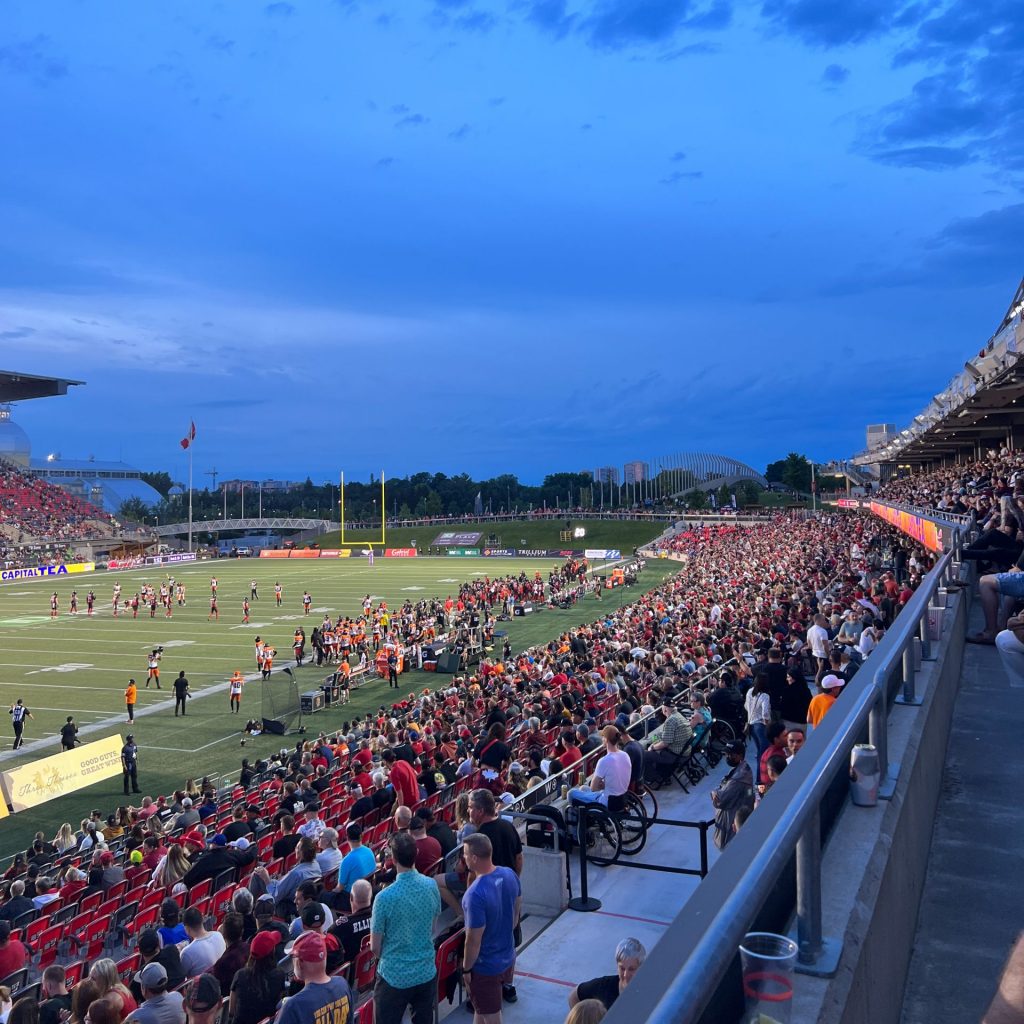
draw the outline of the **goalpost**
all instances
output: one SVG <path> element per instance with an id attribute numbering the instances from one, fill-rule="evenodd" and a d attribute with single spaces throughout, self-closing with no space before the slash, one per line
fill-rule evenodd
<path id="1" fill-rule="evenodd" d="M 379 537 L 346 540 L 345 533 L 345 493 L 344 472 L 339 473 L 339 491 L 340 547 L 367 545 L 372 555 L 374 545 L 379 546 L 382 554 L 386 541 L 386 512 L 385 475 L 382 469 L 380 476 L 380 532 Z"/>

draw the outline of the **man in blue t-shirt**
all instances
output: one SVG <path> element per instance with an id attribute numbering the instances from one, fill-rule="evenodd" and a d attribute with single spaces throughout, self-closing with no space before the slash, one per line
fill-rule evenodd
<path id="1" fill-rule="evenodd" d="M 466 836 L 463 847 L 466 863 L 475 879 L 465 893 L 462 903 L 466 928 L 466 937 L 463 961 L 463 975 L 477 1018 L 486 1018 L 493 1024 L 500 1024 L 501 1018 L 503 986 L 512 984 L 516 952 L 514 932 L 519 920 L 521 908 L 521 888 L 519 878 L 513 869 L 493 865 L 491 841 L 482 832 Z"/>
<path id="2" fill-rule="evenodd" d="M 286 999 L 276 1019 L 276 1024 L 349 1024 L 352 1016 L 352 993 L 344 978 L 328 976 L 326 968 L 327 950 L 325 936 L 318 932 L 310 931 L 302 934 L 291 946 L 291 956 L 295 979 L 305 985 L 297 994 Z"/>
<path id="3" fill-rule="evenodd" d="M 348 910 L 350 905 L 349 896 L 353 883 L 362 878 L 368 878 L 375 872 L 377 865 L 373 852 L 361 843 L 362 829 L 358 823 L 350 823 L 346 829 L 346 835 L 351 847 L 350 852 L 343 857 L 338 870 L 338 879 L 335 902 L 342 910 Z"/>

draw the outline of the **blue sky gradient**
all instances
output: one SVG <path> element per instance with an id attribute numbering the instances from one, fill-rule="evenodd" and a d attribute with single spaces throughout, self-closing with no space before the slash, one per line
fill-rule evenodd
<path id="1" fill-rule="evenodd" d="M 117 458 L 180 475 L 180 440 L 191 416 L 197 423 L 196 471 L 216 465 L 223 475 L 324 477 L 433 470 L 523 477 L 688 449 L 722 451 L 759 467 L 795 448 L 823 461 L 861 449 L 866 422 L 907 422 L 989 336 L 1023 272 L 1024 22 L 1005 0 L 904 4 L 882 0 L 353 0 L 152 5 L 8 0 L 0 43 L 0 122 L 6 142 L 0 177 L 0 367 L 87 380 L 66 399 L 20 405 L 16 415 L 38 453 Z"/>

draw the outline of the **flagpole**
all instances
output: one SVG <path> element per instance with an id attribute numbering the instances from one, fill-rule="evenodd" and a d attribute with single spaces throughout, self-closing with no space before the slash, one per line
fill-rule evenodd
<path id="1" fill-rule="evenodd" d="M 189 461 L 189 474 L 188 478 L 189 498 L 189 508 L 188 551 L 191 553 L 193 549 L 193 498 L 192 492 L 193 486 L 193 446 L 194 442 L 191 439 L 188 447 Z"/>

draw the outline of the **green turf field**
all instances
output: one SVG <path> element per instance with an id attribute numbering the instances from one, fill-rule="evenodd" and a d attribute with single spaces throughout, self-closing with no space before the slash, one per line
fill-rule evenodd
<path id="1" fill-rule="evenodd" d="M 97 726 L 83 741 L 128 731 L 122 693 L 131 675 L 140 685 L 133 732 L 140 747 L 139 784 L 153 796 L 181 786 L 187 777 L 215 773 L 235 779 L 242 755 L 263 756 L 295 738 L 269 737 L 250 738 L 244 751 L 239 748 L 240 730 L 247 715 L 260 716 L 260 682 L 248 683 L 239 717 L 229 714 L 226 680 L 236 667 L 248 676 L 256 671 L 252 640 L 258 633 L 279 649 L 275 667 L 292 662 L 290 640 L 297 623 L 303 624 L 308 636 L 325 611 L 357 615 L 367 593 L 394 606 L 405 600 L 456 593 L 459 582 L 474 575 L 503 575 L 522 570 L 548 572 L 554 563 L 545 559 L 378 559 L 372 568 L 363 560 L 276 561 L 253 559 L 200 562 L 174 571 L 187 586 L 187 606 L 167 621 L 158 607 L 156 619 L 140 608 L 139 619 L 111 614 L 112 585 L 119 580 L 124 594 L 131 595 L 144 580 L 158 586 L 164 575 L 151 570 L 17 581 L 0 585 L 0 701 L 6 708 L 20 695 L 34 714 L 25 731 L 26 752 L 13 753 L 9 721 L 0 748 L 0 770 L 60 751 L 58 730 L 70 713 L 81 727 Z M 109 811 L 122 801 L 119 777 L 0 821 L 0 857 L 24 849 L 37 827 L 51 834 L 64 819 L 76 826 L 93 806 Z M 548 639 L 638 595 L 635 587 L 607 593 L 600 605 L 591 597 L 570 611 L 549 610 L 505 624 L 516 650 Z M 328 730 L 388 700 L 387 681 L 375 681 L 355 691 L 351 703 L 305 718 L 308 731 Z M 190 701 L 186 718 L 174 718 L 171 680 L 184 668 L 194 692 L 213 691 Z M 145 690 L 146 656 L 158 644 L 165 648 L 161 669 L 163 691 Z M 451 677 L 411 671 L 402 677 L 402 694 L 443 683 Z M 299 692 L 315 688 L 328 670 L 311 666 L 296 670 Z M 252 578 L 259 582 L 260 601 L 252 603 L 251 623 L 242 625 L 241 604 Z M 643 575 L 642 584 L 647 589 L 677 567 L 672 563 L 654 561 Z M 219 578 L 220 622 L 207 622 L 211 574 Z M 60 618 L 49 617 L 49 595 L 56 589 L 60 598 Z M 93 618 L 85 616 L 85 594 L 91 587 L 97 595 Z M 302 590 L 310 590 L 314 614 L 302 616 Z M 80 614 L 68 615 L 70 590 L 78 589 Z M 284 606 L 275 608 L 273 589 L 277 580 L 284 586 Z"/>

